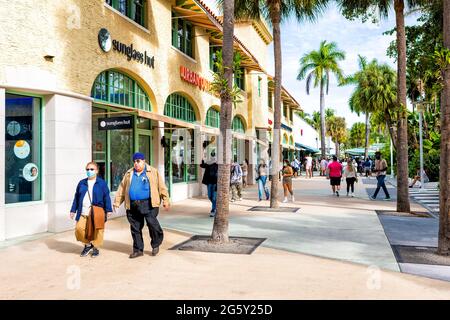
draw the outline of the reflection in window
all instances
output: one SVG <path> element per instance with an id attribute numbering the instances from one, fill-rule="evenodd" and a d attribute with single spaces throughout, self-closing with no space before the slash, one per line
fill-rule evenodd
<path id="1" fill-rule="evenodd" d="M 5 203 L 14 203 L 41 200 L 41 172 L 40 153 L 41 149 L 40 130 L 40 115 L 41 99 L 33 97 L 11 94 L 6 94 L 5 123 Z"/>
<path id="2" fill-rule="evenodd" d="M 111 164 L 110 162 L 111 182 L 111 191 L 115 191 L 117 190 L 126 171 L 131 168 L 131 159 L 133 151 L 133 136 L 131 128 L 126 130 L 110 130 L 111 141 L 110 152 Z"/>
<path id="3" fill-rule="evenodd" d="M 197 166 L 195 163 L 195 151 L 194 130 L 192 129 L 179 128 L 173 130 L 171 135 L 169 134 L 166 135 L 166 141 L 168 144 L 165 149 L 165 171 L 166 178 L 167 180 L 171 174 L 172 183 L 195 181 L 197 180 Z"/>
<path id="4" fill-rule="evenodd" d="M 106 180 L 106 174 L 107 152 L 107 131 L 103 130 L 98 130 L 98 118 L 106 118 L 106 112 L 102 109 L 93 107 L 92 112 L 93 112 L 92 119 L 92 155 L 93 160 L 98 164 L 99 168 L 99 176 L 105 180 Z"/>

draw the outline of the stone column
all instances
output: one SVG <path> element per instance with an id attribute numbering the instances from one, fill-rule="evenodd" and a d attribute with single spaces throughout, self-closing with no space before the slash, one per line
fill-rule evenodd
<path id="1" fill-rule="evenodd" d="M 79 181 L 85 177 L 85 164 L 91 160 L 92 128 L 91 101 L 54 94 L 45 98 L 44 129 L 44 155 L 43 160 L 45 181 L 44 188 L 45 200 L 48 205 L 48 231 L 53 232 L 59 232 L 73 228 L 75 222 L 69 219 L 69 214 L 76 187 Z"/>

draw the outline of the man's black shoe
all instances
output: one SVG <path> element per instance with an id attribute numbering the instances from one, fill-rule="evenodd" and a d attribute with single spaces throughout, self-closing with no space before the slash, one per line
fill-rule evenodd
<path id="1" fill-rule="evenodd" d="M 131 259 L 136 258 L 142 256 L 143 256 L 143 252 L 140 251 L 136 251 L 134 252 L 131 254 L 130 254 L 129 258 Z"/>
<path id="2" fill-rule="evenodd" d="M 92 257 L 94 258 L 98 256 L 99 256 L 99 250 L 97 248 L 93 247 Z"/>
<path id="3" fill-rule="evenodd" d="M 92 250 L 94 248 L 92 244 L 88 245 L 85 245 L 84 249 L 83 250 L 80 255 L 82 257 L 84 257 L 88 255 L 91 249 Z"/>
<path id="4" fill-rule="evenodd" d="M 159 247 L 155 247 L 157 248 L 153 248 L 152 252 L 152 256 L 156 256 L 157 255 L 159 251 Z"/>

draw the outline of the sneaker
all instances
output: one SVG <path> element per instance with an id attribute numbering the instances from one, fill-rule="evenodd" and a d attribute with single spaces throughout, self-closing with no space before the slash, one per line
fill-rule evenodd
<path id="1" fill-rule="evenodd" d="M 291 202 L 295 202 L 295 197 L 293 195 L 291 200 L 293 201 Z"/>
<path id="2" fill-rule="evenodd" d="M 83 250 L 80 255 L 82 257 L 84 257 L 88 255 L 90 251 L 94 248 L 92 244 L 88 245 L 85 245 L 84 249 Z"/>
<path id="3" fill-rule="evenodd" d="M 351 195 L 352 199 L 354 197 L 354 193 L 352 191 Z"/>
<path id="4" fill-rule="evenodd" d="M 262 199 L 258 199 L 259 202 L 263 200 Z"/>
<path id="5" fill-rule="evenodd" d="M 153 248 L 152 251 L 152 256 L 156 256 L 159 252 L 159 247 L 155 247 L 157 248 Z"/>
<path id="6" fill-rule="evenodd" d="M 238 201 L 242 201 L 243 199 L 244 198 L 239 198 Z"/>
<path id="7" fill-rule="evenodd" d="M 392 199 L 389 197 L 387 197 L 382 200 L 386 201 L 390 201 Z"/>
<path id="8" fill-rule="evenodd" d="M 99 256 L 99 250 L 98 249 L 94 247 L 93 249 L 92 256 L 94 258 L 98 256 Z"/>
<path id="9" fill-rule="evenodd" d="M 230 202 L 235 202 L 235 200 L 233 199 L 231 199 Z"/>
<path id="10" fill-rule="evenodd" d="M 348 198 L 349 194 L 348 191 L 346 195 Z"/>
<path id="11" fill-rule="evenodd" d="M 283 201 L 283 203 L 287 203 L 288 201 L 289 200 L 285 197 Z"/>
<path id="12" fill-rule="evenodd" d="M 376 200 L 376 198 L 372 196 L 368 197 L 372 200 Z"/>
<path id="13" fill-rule="evenodd" d="M 215 212 L 211 212 L 209 216 L 211 217 L 215 217 Z"/>
<path id="14" fill-rule="evenodd" d="M 336 196 L 339 197 L 339 193 L 340 192 L 336 191 Z"/>

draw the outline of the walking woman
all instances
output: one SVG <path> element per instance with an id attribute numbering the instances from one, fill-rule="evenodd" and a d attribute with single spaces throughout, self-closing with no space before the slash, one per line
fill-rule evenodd
<path id="1" fill-rule="evenodd" d="M 295 200 L 292 185 L 293 170 L 288 160 L 284 160 L 284 163 L 282 171 L 283 180 L 282 180 L 284 192 L 284 199 L 283 203 L 284 203 L 288 202 L 287 195 L 288 197 L 288 193 L 290 193 L 293 203 Z"/>
<path id="2" fill-rule="evenodd" d="M 112 212 L 110 193 L 109 189 L 105 181 L 99 177 L 97 177 L 98 171 L 98 165 L 94 162 L 89 162 L 86 166 L 86 172 L 87 178 L 81 180 L 78 184 L 75 194 L 69 218 L 77 220 L 75 234 L 77 241 L 82 242 L 85 246 L 81 253 L 82 257 L 86 256 L 92 251 L 92 257 L 97 257 L 99 254 L 99 249 L 103 244 L 104 229 L 93 226 L 93 236 L 91 237 L 88 233 L 93 217 L 91 213 L 91 207 L 94 206 L 101 207 L 107 213 L 104 217 L 105 221 L 111 216 Z"/>
<path id="3" fill-rule="evenodd" d="M 354 197 L 354 185 L 356 181 L 357 183 L 357 171 L 354 165 L 350 159 L 347 162 L 347 164 L 344 169 L 343 175 L 346 179 L 347 189 L 347 196 L 349 196 L 350 188 L 351 190 L 351 197 Z"/>
<path id="4" fill-rule="evenodd" d="M 258 191 L 259 201 L 262 201 L 263 193 L 264 191 L 266 200 L 269 200 L 270 194 L 267 186 L 266 185 L 268 172 L 268 168 L 264 160 L 262 159 L 261 159 L 257 167 L 257 178 L 256 178 L 258 185 Z"/>

